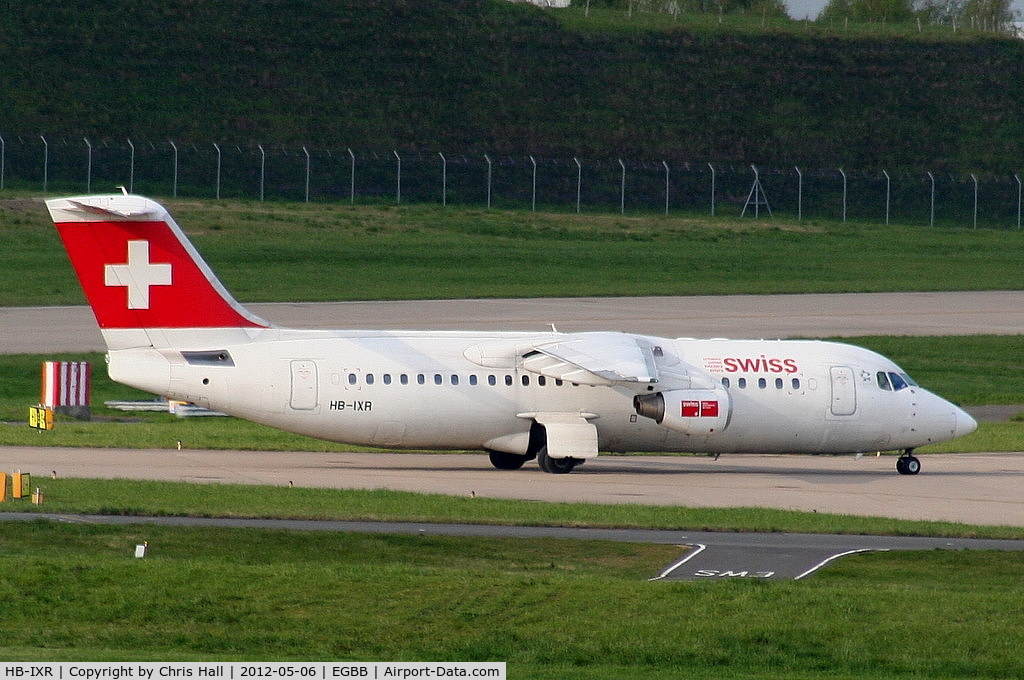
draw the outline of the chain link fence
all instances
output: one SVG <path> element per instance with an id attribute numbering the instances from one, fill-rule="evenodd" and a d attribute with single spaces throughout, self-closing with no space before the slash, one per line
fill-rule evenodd
<path id="1" fill-rule="evenodd" d="M 0 135 L 0 189 L 69 193 L 110 192 L 120 185 L 133 192 L 157 196 L 366 203 L 417 203 L 572 212 L 639 214 L 700 214 L 724 217 L 784 217 L 802 220 L 848 220 L 972 228 L 1021 229 L 1022 182 L 1018 175 L 936 173 L 925 171 L 765 167 L 673 160 L 595 159 L 494 156 L 486 154 L 380 152 L 263 145 L 205 144 L 173 141 L 147 142 Z"/>

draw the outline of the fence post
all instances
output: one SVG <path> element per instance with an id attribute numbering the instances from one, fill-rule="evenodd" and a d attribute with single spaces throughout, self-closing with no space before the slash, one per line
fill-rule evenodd
<path id="1" fill-rule="evenodd" d="M 127 142 L 130 148 L 130 153 L 129 184 L 128 189 L 129 193 L 134 193 L 134 175 L 135 153 L 135 147 L 130 138 L 127 138 Z"/>
<path id="2" fill-rule="evenodd" d="M 935 205 L 935 182 L 933 174 L 930 171 L 926 173 L 930 179 L 931 185 L 930 214 L 930 226 L 934 227 Z"/>
<path id="3" fill-rule="evenodd" d="M 173 150 L 173 176 L 172 193 L 173 197 L 177 198 L 178 176 L 178 148 L 172 139 L 168 141 Z"/>
<path id="4" fill-rule="evenodd" d="M 535 212 L 536 210 L 536 190 L 537 168 L 537 164 L 533 156 L 529 156 L 531 161 L 533 170 L 532 171 L 532 202 L 531 200 L 532 211 Z"/>
<path id="5" fill-rule="evenodd" d="M 265 199 L 265 157 L 266 155 L 265 150 L 261 143 L 257 145 L 261 155 L 260 174 L 260 200 L 262 203 Z"/>
<path id="6" fill-rule="evenodd" d="M 797 166 L 793 166 L 798 176 L 798 221 L 802 221 L 802 180 L 803 178 L 801 170 Z"/>
<path id="7" fill-rule="evenodd" d="M 971 173 L 971 177 L 973 181 L 974 189 L 973 217 L 973 229 L 977 229 L 978 200 L 978 181 L 976 175 L 973 173 Z"/>
<path id="8" fill-rule="evenodd" d="M 582 167 L 577 157 L 572 158 L 577 166 L 577 181 L 576 204 L 576 211 L 579 215 L 581 207 L 581 189 Z"/>
<path id="9" fill-rule="evenodd" d="M 442 207 L 446 207 L 447 203 L 446 200 L 447 172 L 446 168 L 447 164 L 445 156 L 439 151 L 438 154 L 442 160 Z"/>
<path id="10" fill-rule="evenodd" d="M 707 164 L 711 171 L 711 196 L 710 213 L 713 218 L 715 215 L 715 170 L 712 164 L 709 162 Z"/>
<path id="11" fill-rule="evenodd" d="M 213 145 L 215 148 L 217 155 L 216 180 L 215 187 L 216 185 L 216 199 L 219 200 L 220 198 L 221 170 L 221 150 L 218 144 L 214 143 Z"/>
<path id="12" fill-rule="evenodd" d="M 662 161 L 665 171 L 665 215 L 668 216 L 669 214 L 669 202 L 670 180 L 670 172 L 668 164 L 664 161 Z"/>
<path id="13" fill-rule="evenodd" d="M 837 169 L 842 177 L 843 182 L 842 205 L 842 223 L 845 225 L 847 216 L 847 178 L 842 168 Z"/>
<path id="14" fill-rule="evenodd" d="M 1018 175 L 1014 173 L 1014 177 L 1018 184 L 1018 191 L 1017 214 L 1017 229 L 1020 230 L 1021 228 L 1021 219 L 1022 197 L 1022 183 Z"/>
<path id="15" fill-rule="evenodd" d="M 350 180 L 350 204 L 354 205 L 355 193 L 355 168 L 356 158 L 351 148 L 347 148 L 350 158 L 351 163 Z"/>
<path id="16" fill-rule="evenodd" d="M 393 150 L 393 153 L 396 158 L 397 162 L 397 169 L 396 192 L 396 203 L 399 204 L 401 203 L 401 159 L 397 151 L 398 150 Z"/>
<path id="17" fill-rule="evenodd" d="M 310 171 L 311 157 L 305 145 L 302 148 L 306 158 L 305 173 L 305 202 L 309 204 L 310 178 Z"/>
<path id="18" fill-rule="evenodd" d="M 92 155 L 92 145 L 86 137 L 82 137 L 87 147 L 87 189 L 86 194 L 91 193 L 91 177 Z"/>
<path id="19" fill-rule="evenodd" d="M 621 179 L 620 202 L 620 213 L 624 214 L 625 193 L 626 175 L 626 168 L 624 163 L 621 159 L 617 159 L 621 167 Z"/>
<path id="20" fill-rule="evenodd" d="M 890 208 L 891 186 L 891 181 L 889 176 L 886 170 L 882 171 L 886 179 L 886 201 L 885 220 L 885 224 L 888 226 L 890 222 Z"/>
<path id="21" fill-rule="evenodd" d="M 487 209 L 490 210 L 492 202 L 492 162 L 488 155 L 484 153 L 484 157 L 487 164 Z"/>
<path id="22" fill-rule="evenodd" d="M 47 193 L 48 183 L 48 143 L 44 136 L 40 134 L 40 138 L 43 142 L 44 148 L 44 160 L 43 193 Z"/>

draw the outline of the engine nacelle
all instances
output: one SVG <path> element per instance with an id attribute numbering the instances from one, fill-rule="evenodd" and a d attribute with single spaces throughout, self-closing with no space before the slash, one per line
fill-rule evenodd
<path id="1" fill-rule="evenodd" d="M 706 435 L 723 430 L 727 427 L 731 411 L 731 400 L 729 394 L 723 389 L 688 389 L 654 393 L 634 397 L 633 405 L 638 415 L 652 419 L 663 427 L 690 435 Z"/>

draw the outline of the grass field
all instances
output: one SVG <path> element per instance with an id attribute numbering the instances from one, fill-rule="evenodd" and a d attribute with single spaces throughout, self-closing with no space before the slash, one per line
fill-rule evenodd
<path id="1" fill-rule="evenodd" d="M 1024 662 L 1016 631 L 1024 622 L 1024 554 L 977 552 L 882 553 L 843 559 L 804 582 L 646 582 L 681 553 L 678 547 L 583 541 L 397 536 L 142 526 L 36 523 L 6 523 L 0 533 L 0 660 L 304 660 L 507 661 L 510 678 L 884 678 L 1013 677 Z M 145 560 L 132 559 L 133 547 L 144 541 L 150 545 Z M 139 497 L 140 511 L 150 502 Z"/>
<path id="2" fill-rule="evenodd" d="M 888 226 L 861 223 L 711 218 L 698 216 L 586 215 L 429 206 L 383 206 L 171 200 L 165 204 L 227 287 L 241 301 L 314 301 L 486 297 L 603 296 L 709 294 L 1021 289 L 1024 231 Z M 84 300 L 42 204 L 29 199 L 0 201 L 0 233 L 7 265 L 0 270 L 0 306 L 81 304 Z M 955 253 L 957 266 L 948 266 Z"/>

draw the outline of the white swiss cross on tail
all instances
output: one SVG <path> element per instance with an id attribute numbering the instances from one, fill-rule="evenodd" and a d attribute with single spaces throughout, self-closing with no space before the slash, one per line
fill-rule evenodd
<path id="1" fill-rule="evenodd" d="M 165 209 L 154 201 L 133 195 L 100 195 L 48 200 L 47 205 L 89 302 L 108 343 L 137 344 L 147 335 L 154 345 L 168 341 L 167 329 L 251 329 L 268 327 L 267 323 L 246 311 L 226 291 Z M 237 333 L 222 334 L 214 338 L 237 337 Z M 148 329 L 162 329 L 160 333 L 148 333 Z"/>
<path id="2" fill-rule="evenodd" d="M 109 287 L 118 286 L 127 287 L 127 309 L 150 309 L 150 286 L 166 286 L 172 284 L 172 265 L 168 263 L 150 263 L 150 241 L 140 240 L 127 241 L 127 264 L 109 264 L 104 267 L 105 285 Z"/>

